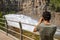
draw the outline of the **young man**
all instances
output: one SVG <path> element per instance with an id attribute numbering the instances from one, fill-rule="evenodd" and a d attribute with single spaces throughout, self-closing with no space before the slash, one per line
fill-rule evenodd
<path id="1" fill-rule="evenodd" d="M 35 29 L 34 27 L 34 32 L 38 31 L 40 34 L 40 36 L 41 40 L 53 40 L 53 38 L 57 28 L 56 29 L 56 25 L 50 23 L 51 15 L 51 13 L 47 11 L 43 12 L 41 19 L 39 21 L 38 25 L 37 25 Z"/>

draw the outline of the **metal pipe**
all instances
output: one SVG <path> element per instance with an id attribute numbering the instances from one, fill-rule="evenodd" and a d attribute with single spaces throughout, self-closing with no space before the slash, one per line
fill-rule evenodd
<path id="1" fill-rule="evenodd" d="M 5 22 L 5 26 L 7 29 L 6 28 L 7 35 L 8 37 L 8 24 L 6 18 L 4 16 Z"/>
<path id="2" fill-rule="evenodd" d="M 24 40 L 23 39 L 22 33 L 23 34 L 22 26 L 21 22 L 19 22 L 20 28 L 20 40 Z"/>

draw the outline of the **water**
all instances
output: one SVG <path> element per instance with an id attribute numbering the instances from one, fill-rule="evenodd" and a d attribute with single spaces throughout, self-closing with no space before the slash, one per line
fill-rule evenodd
<path id="1" fill-rule="evenodd" d="M 9 14 L 4 16 L 7 18 L 5 19 L 9 20 L 18 21 L 17 22 L 8 21 L 7 20 L 8 24 L 8 25 L 13 26 L 19 28 L 19 23 L 16 23 L 19 22 L 21 22 L 34 25 L 37 25 L 38 21 L 31 18 L 32 17 L 27 16 L 20 14 L 22 15 L 14 14 Z M 22 29 L 32 32 L 33 32 L 34 28 L 34 26 L 23 24 L 22 25 Z"/>

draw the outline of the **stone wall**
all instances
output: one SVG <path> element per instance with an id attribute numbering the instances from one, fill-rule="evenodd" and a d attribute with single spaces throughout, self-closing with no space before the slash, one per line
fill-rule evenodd
<path id="1" fill-rule="evenodd" d="M 55 13 L 55 24 L 58 26 L 60 26 L 60 13 Z"/>
<path id="2" fill-rule="evenodd" d="M 23 13 L 26 14 L 27 13 L 29 15 L 33 15 L 31 14 L 36 15 L 41 13 L 41 8 L 42 10 L 44 6 L 42 5 L 45 5 L 45 1 L 37 0 L 31 1 L 33 0 L 24 0 L 23 4 L 22 2 L 23 8 Z"/>
<path id="3" fill-rule="evenodd" d="M 51 21 L 52 23 L 58 25 L 56 26 L 60 26 L 60 13 L 54 12 L 52 13 L 52 17 Z"/>

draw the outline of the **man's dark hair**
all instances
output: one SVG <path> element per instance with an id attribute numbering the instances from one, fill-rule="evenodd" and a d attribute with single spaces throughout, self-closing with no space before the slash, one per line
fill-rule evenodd
<path id="1" fill-rule="evenodd" d="M 47 11 L 46 11 L 44 12 L 43 12 L 42 16 L 44 19 L 45 20 L 49 21 L 51 18 L 51 13 Z"/>

